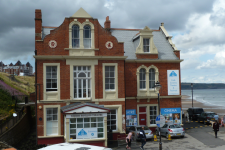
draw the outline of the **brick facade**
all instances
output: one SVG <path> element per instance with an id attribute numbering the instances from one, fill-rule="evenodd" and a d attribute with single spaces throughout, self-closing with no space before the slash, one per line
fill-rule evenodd
<path id="1" fill-rule="evenodd" d="M 159 94 L 163 97 L 160 102 L 161 108 L 168 108 L 181 107 L 181 97 L 168 97 L 167 86 L 167 70 L 180 70 L 180 64 L 179 59 L 173 62 L 159 61 L 160 58 L 158 54 L 152 54 L 148 55 L 140 54 L 136 54 L 133 52 L 136 57 L 136 60 L 142 60 L 142 62 L 130 61 L 125 60 L 127 57 L 125 51 L 125 44 L 112 34 L 109 17 L 106 17 L 106 20 L 104 28 L 99 24 L 98 20 L 90 17 L 85 18 L 75 17 L 65 18 L 62 24 L 56 28 L 55 27 L 43 38 L 44 27 L 42 25 L 42 17 L 41 10 L 35 10 L 35 48 L 38 53 L 34 56 L 37 64 L 35 73 L 37 78 L 36 83 L 40 85 L 40 90 L 38 85 L 37 88 L 37 132 L 38 144 L 53 144 L 63 142 L 65 135 L 64 131 L 67 130 L 65 126 L 65 118 L 66 114 L 59 112 L 60 119 L 61 133 L 60 135 L 51 137 L 46 136 L 44 132 L 44 120 L 46 119 L 44 113 L 44 107 L 51 105 L 59 105 L 61 108 L 70 105 L 75 104 L 75 102 L 90 103 L 100 105 L 120 107 L 121 114 L 117 114 L 117 118 L 119 118 L 117 126 L 121 125 L 121 129 L 118 128 L 116 132 L 113 132 L 113 139 L 116 140 L 118 135 L 124 135 L 126 131 L 126 109 L 137 109 L 139 104 L 157 104 L 158 102 L 156 96 L 152 97 L 142 98 L 138 97 L 137 90 L 138 90 L 137 85 L 138 82 L 137 77 L 137 69 L 141 66 L 149 67 L 153 65 L 158 69 L 159 75 L 159 80 L 162 87 Z M 72 71 L 70 70 L 73 66 L 69 62 L 74 62 L 74 66 L 80 61 L 85 63 L 89 61 L 96 62 L 93 66 L 94 72 L 92 79 L 95 84 L 93 86 L 95 90 L 91 89 L 94 93 L 95 97 L 91 97 L 91 99 L 82 100 L 71 97 L 75 93 L 71 93 L 71 84 L 73 85 L 74 80 L 71 74 Z M 69 28 L 70 23 L 75 21 L 81 24 L 88 22 L 94 26 L 94 49 L 83 49 L 69 48 L 70 38 Z M 59 92 L 59 98 L 51 97 L 52 95 L 45 95 L 49 93 L 54 95 L 54 92 L 49 92 L 44 89 L 46 83 L 44 76 L 44 64 L 49 64 L 52 63 L 59 64 L 60 73 L 60 80 L 59 78 L 60 88 L 55 93 Z M 116 64 L 118 78 L 115 78 L 118 84 L 115 88 L 116 94 L 111 94 L 110 91 L 103 90 L 105 78 L 104 80 L 103 64 Z M 97 142 L 98 141 L 80 142 L 94 145 L 107 146 L 105 140 Z M 52 40 L 56 40 L 57 44 L 56 48 L 51 48 L 48 42 Z M 84 56 L 79 54 L 86 52 L 86 50 L 94 51 L 93 55 Z M 113 46 L 110 50 L 106 46 L 107 41 L 113 42 Z M 76 55 L 69 52 L 77 50 L 81 50 L 82 52 Z M 136 29 L 134 30 L 126 30 L 129 31 L 133 31 L 137 32 L 140 31 Z M 108 97 L 103 96 L 108 92 L 109 92 Z M 147 60 L 155 60 L 155 62 L 150 62 Z M 177 57 L 179 56 L 177 52 L 174 52 Z M 50 100 L 46 99 L 49 96 Z M 64 141 L 70 140 L 69 138 Z M 157 32 L 161 32 L 158 29 Z M 134 34 L 136 37 L 138 34 Z"/>

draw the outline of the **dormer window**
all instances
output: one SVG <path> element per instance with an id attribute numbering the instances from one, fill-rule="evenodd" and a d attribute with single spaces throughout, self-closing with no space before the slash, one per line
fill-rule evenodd
<path id="1" fill-rule="evenodd" d="M 80 47 L 79 32 L 79 26 L 77 25 L 73 25 L 72 28 L 72 47 L 75 48 L 79 48 Z"/>
<path id="2" fill-rule="evenodd" d="M 150 47 L 149 44 L 150 43 L 148 38 L 144 38 L 143 41 L 143 51 L 146 52 L 150 52 L 150 48 L 149 50 Z"/>
<path id="3" fill-rule="evenodd" d="M 91 29 L 89 25 L 85 25 L 83 31 L 83 36 L 84 48 L 91 48 Z"/>

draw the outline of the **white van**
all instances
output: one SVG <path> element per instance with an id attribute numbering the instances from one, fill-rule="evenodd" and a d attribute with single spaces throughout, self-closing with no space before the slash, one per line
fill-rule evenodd
<path id="1" fill-rule="evenodd" d="M 65 150 L 63 149 L 68 150 L 77 150 L 75 149 L 84 150 L 113 150 L 110 148 L 108 148 L 97 146 L 88 145 L 75 143 L 60 143 L 58 144 L 50 145 L 46 147 L 38 149 L 39 150 Z"/>

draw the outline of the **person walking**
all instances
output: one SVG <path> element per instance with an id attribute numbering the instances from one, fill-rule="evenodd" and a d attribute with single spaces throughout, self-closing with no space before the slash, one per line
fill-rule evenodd
<path id="1" fill-rule="evenodd" d="M 133 133 L 131 132 L 129 132 L 128 136 L 126 138 L 127 146 L 126 144 L 126 149 L 131 149 L 131 141 Z"/>
<path id="2" fill-rule="evenodd" d="M 213 127 L 215 134 L 215 138 L 217 138 L 217 133 L 219 130 L 219 124 L 217 120 L 216 119 L 214 125 L 213 123 Z"/>
<path id="3" fill-rule="evenodd" d="M 223 117 L 223 127 L 225 127 L 224 122 L 225 124 L 225 114 Z"/>
<path id="4" fill-rule="evenodd" d="M 146 137 L 144 129 L 144 126 L 143 126 L 140 131 L 139 134 L 139 136 L 138 136 L 141 140 L 142 145 L 141 146 L 140 148 L 143 150 L 144 150 L 144 147 L 143 147 L 146 143 Z"/>

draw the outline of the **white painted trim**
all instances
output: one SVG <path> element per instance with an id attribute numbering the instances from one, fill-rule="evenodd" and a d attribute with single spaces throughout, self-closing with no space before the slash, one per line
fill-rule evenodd
<path id="1" fill-rule="evenodd" d="M 57 96 L 57 98 L 55 99 L 49 100 L 51 101 L 60 100 L 60 63 L 43 63 L 43 100 L 47 100 L 47 94 L 56 94 Z M 46 88 L 46 67 L 49 66 L 57 66 L 57 91 L 48 91 L 47 93 Z"/>
<path id="2" fill-rule="evenodd" d="M 55 137 L 55 135 L 53 136 L 47 136 L 46 133 L 46 126 L 47 128 L 46 123 L 46 118 L 47 120 L 46 112 L 47 114 L 46 109 L 49 108 L 58 108 L 58 115 L 57 113 L 58 117 L 58 135 L 61 135 L 61 116 L 60 105 L 43 105 L 43 109 L 44 113 L 43 111 L 44 115 L 43 113 L 44 128 L 44 137 Z"/>
<path id="3" fill-rule="evenodd" d="M 102 67 L 103 79 L 103 99 L 106 99 L 106 94 L 109 93 L 115 93 L 115 98 L 111 98 L 110 99 L 111 102 L 111 99 L 118 99 L 118 63 L 102 63 Z M 105 90 L 105 67 L 107 66 L 114 66 L 115 68 L 115 90 Z"/>

